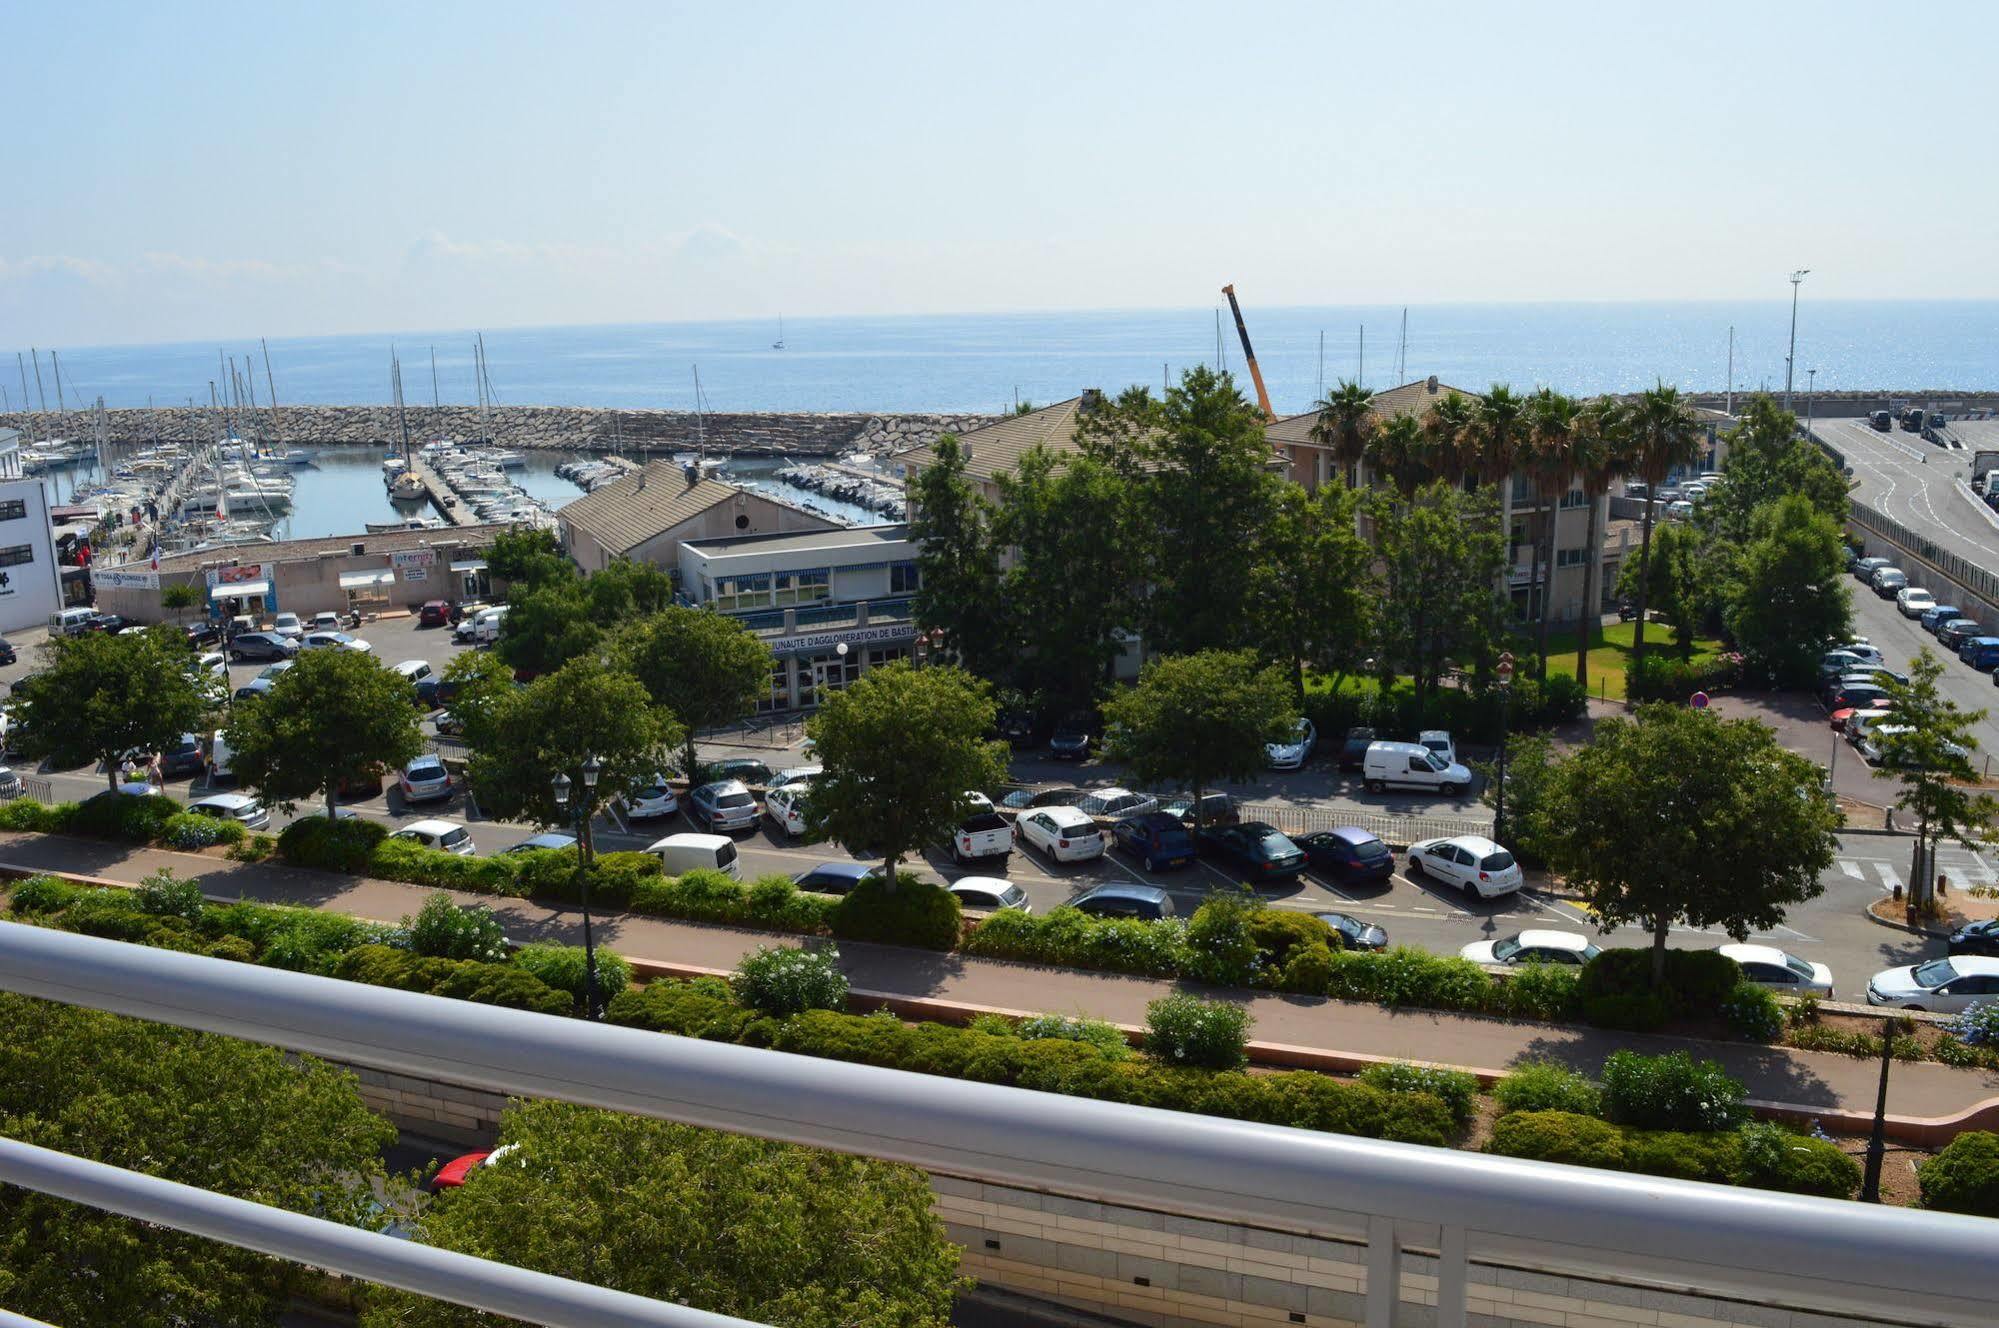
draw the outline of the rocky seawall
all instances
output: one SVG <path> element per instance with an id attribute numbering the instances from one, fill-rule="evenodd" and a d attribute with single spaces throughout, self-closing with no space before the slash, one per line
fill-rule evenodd
<path id="1" fill-rule="evenodd" d="M 408 409 L 408 428 L 413 446 L 441 438 L 463 441 L 482 437 L 511 448 L 546 450 L 692 450 L 700 441 L 717 454 L 831 456 L 854 450 L 891 453 L 930 443 L 944 432 L 963 433 L 993 421 L 994 416 L 916 414 L 712 413 L 700 418 L 689 412 L 522 406 L 495 407 L 483 415 L 475 406 Z M 243 431 L 301 446 L 400 444 L 401 434 L 394 408 L 383 406 L 300 406 L 256 411 L 245 420 Z M 109 440 L 116 445 L 212 441 L 219 431 L 214 411 L 180 408 L 106 410 L 101 418 Z M 0 428 L 20 429 L 24 442 L 54 437 L 95 438 L 99 417 L 78 411 L 68 414 L 15 412 L 0 415 Z"/>

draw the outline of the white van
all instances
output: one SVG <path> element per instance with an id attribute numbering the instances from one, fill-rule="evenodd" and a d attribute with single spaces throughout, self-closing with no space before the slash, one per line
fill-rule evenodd
<path id="1" fill-rule="evenodd" d="M 1449 796 L 1461 794 L 1470 787 L 1472 774 L 1465 766 L 1449 761 L 1419 743 L 1376 741 L 1368 745 L 1363 757 L 1363 780 L 1368 791 L 1380 794 L 1392 786 L 1432 789 Z"/>
<path id="2" fill-rule="evenodd" d="M 497 640 L 508 606 L 499 606 L 481 612 L 475 622 L 472 639 L 475 644 L 491 644 Z"/>
<path id="3" fill-rule="evenodd" d="M 61 610 L 49 615 L 48 625 L 50 636 L 76 636 L 84 633 L 95 614 L 95 610 L 85 607 L 76 607 Z"/>
<path id="4" fill-rule="evenodd" d="M 209 786 L 236 782 L 230 767 L 232 752 L 226 741 L 224 730 L 217 730 L 213 732 L 208 773 Z"/>
<path id="5" fill-rule="evenodd" d="M 736 843 L 728 836 L 717 834 L 682 832 L 659 839 L 644 850 L 660 858 L 663 874 L 676 876 L 695 869 L 716 870 L 736 880 L 741 880 L 741 869 Z"/>
<path id="6" fill-rule="evenodd" d="M 392 666 L 394 671 L 412 686 L 424 679 L 432 676 L 433 671 L 428 661 L 411 659 L 399 662 Z"/>

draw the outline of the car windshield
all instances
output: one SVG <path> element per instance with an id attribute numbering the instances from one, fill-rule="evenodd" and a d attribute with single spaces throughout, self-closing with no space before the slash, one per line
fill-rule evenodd
<path id="1" fill-rule="evenodd" d="M 1382 840 L 1376 837 L 1353 843 L 1353 851 L 1356 857 L 1365 860 L 1375 860 L 1391 856 L 1390 851 Z"/>
<path id="2" fill-rule="evenodd" d="M 1516 864 L 1513 856 L 1508 852 L 1502 850 L 1488 855 L 1481 860 L 1479 865 L 1481 869 L 1488 871 L 1501 871 L 1512 867 Z"/>
<path id="3" fill-rule="evenodd" d="M 1354 918 L 1346 915 L 1334 915 L 1326 918 L 1329 924 L 1336 930 L 1347 936 L 1357 936 L 1363 929 L 1365 924 Z"/>
<path id="4" fill-rule="evenodd" d="M 1789 954 L 1783 954 L 1782 959 L 1783 965 L 1793 973 L 1806 980 L 1811 980 L 1815 978 L 1815 972 L 1809 963 Z"/>
<path id="5" fill-rule="evenodd" d="M 465 841 L 469 836 L 469 832 L 461 827 L 455 827 L 442 834 L 439 838 L 439 842 L 444 845 L 455 845 Z"/>
<path id="6" fill-rule="evenodd" d="M 668 791 L 667 786 L 662 784 L 654 784 L 641 789 L 637 796 L 642 799 L 648 800 L 657 799 L 665 795 Z"/>
<path id="7" fill-rule="evenodd" d="M 1916 984 L 1925 989 L 1933 989 L 1949 981 L 1957 976 L 1957 972 L 1949 959 L 1943 958 L 1916 967 L 1911 970 L 1911 977 Z"/>
<path id="8" fill-rule="evenodd" d="M 734 808 L 752 805 L 754 799 L 747 793 L 732 793 L 720 795 L 714 803 L 719 808 Z"/>
<path id="9" fill-rule="evenodd" d="M 1503 961 L 1509 959 L 1523 948 L 1519 938 L 1515 936 L 1503 938 L 1494 942 L 1492 948 L 1492 952 L 1495 959 Z"/>
<path id="10" fill-rule="evenodd" d="M 1281 833 L 1273 831 L 1262 836 L 1259 842 L 1260 848 L 1267 854 L 1273 857 L 1280 857 L 1294 854 L 1298 851 L 1294 843 Z"/>
<path id="11" fill-rule="evenodd" d="M 1428 757 L 1428 762 L 1431 770 L 1441 772 L 1448 769 L 1448 762 L 1434 752 L 1429 752 Z"/>
<path id="12" fill-rule="evenodd" d="M 1009 885 L 999 896 L 1004 903 L 1010 906 L 1017 906 L 1024 902 L 1026 898 L 1024 891 L 1017 885 Z"/>

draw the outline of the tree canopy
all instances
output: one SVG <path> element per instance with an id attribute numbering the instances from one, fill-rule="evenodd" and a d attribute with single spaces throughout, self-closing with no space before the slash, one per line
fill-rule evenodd
<path id="1" fill-rule="evenodd" d="M 272 801 L 289 809 L 312 795 L 323 796 L 329 817 L 334 816 L 337 787 L 344 781 L 364 778 L 380 768 L 398 768 L 422 752 L 423 742 L 409 682 L 370 655 L 337 649 L 303 651 L 291 667 L 279 675 L 263 698 L 236 703 L 226 733 L 234 774 Z"/>
<path id="2" fill-rule="evenodd" d="M 438 1198 L 419 1219 L 424 1241 L 444 1248 L 754 1322 L 801 1328 L 945 1328 L 956 1291 L 958 1252 L 930 1210 L 931 1194 L 923 1173 L 905 1166 L 555 1102 L 515 1101 L 501 1118 L 500 1141 L 514 1150 L 498 1165 L 474 1169 L 463 1187 Z M 403 1292 L 371 1293 L 360 1319 L 362 1328 L 458 1328 L 497 1322 L 488 1316 Z"/>
<path id="3" fill-rule="evenodd" d="M 1652 933 L 1654 983 L 1663 979 L 1665 941 L 1673 925 L 1722 928 L 1738 940 L 1783 922 L 1786 907 L 1820 895 L 1819 875 L 1834 861 L 1841 815 L 1820 790 L 1822 773 L 1814 761 L 1781 748 L 1768 728 L 1752 719 L 1723 720 L 1706 710 L 1658 702 L 1598 723 L 1592 741 L 1555 765 L 1540 793 L 1538 829 L 1552 868 L 1580 893 L 1603 929 L 1634 922 Z"/>
<path id="4" fill-rule="evenodd" d="M 632 624 L 617 637 L 616 658 L 646 689 L 654 705 L 667 708 L 678 720 L 684 746 L 682 769 L 691 781 L 699 778 L 695 733 L 700 730 L 731 723 L 753 713 L 757 702 L 768 694 L 774 660 L 769 647 L 734 618 L 705 609 L 669 605 Z"/>
<path id="5" fill-rule="evenodd" d="M 1500 624 L 1501 602 L 1494 586 L 1505 565 L 1505 542 L 1498 526 L 1490 488 L 1469 494 L 1444 481 L 1434 481 L 1402 504 L 1378 494 L 1370 505 L 1384 576 L 1376 672 L 1391 678 L 1399 667 L 1412 675 L 1418 700 L 1434 692 L 1453 657 L 1489 657 Z"/>
<path id="6" fill-rule="evenodd" d="M 485 555 L 490 575 L 516 585 L 533 584 L 571 579 L 577 575 L 575 565 L 562 550 L 552 532 L 537 528 L 523 527 L 504 530 L 495 535 Z"/>
<path id="7" fill-rule="evenodd" d="M 0 1135 L 252 1201 L 347 1221 L 362 1219 L 369 1196 L 365 1178 L 381 1173 L 381 1152 L 396 1140 L 393 1127 L 364 1108 L 353 1073 L 279 1049 L 8 994 L 0 998 Z M 230 1328 L 272 1328 L 309 1274 L 298 1265 L 33 1192 L 11 1189 L 0 1207 L 0 1303 L 17 1312 L 59 1325 L 197 1323 Z"/>
<path id="8" fill-rule="evenodd" d="M 1813 683 L 1823 642 L 1846 638 L 1852 626 L 1849 578 L 1844 574 L 1842 527 L 1816 507 L 1809 497 L 1794 493 L 1774 500 L 1755 510 L 1750 539 L 1736 556 L 1726 618 L 1730 634 L 1755 673 L 1784 687 L 1806 687 Z"/>
<path id="9" fill-rule="evenodd" d="M 168 628 L 130 634 L 98 633 L 52 638 L 44 648 L 48 665 L 14 684 L 15 745 L 23 754 L 71 767 L 94 761 L 104 764 L 109 786 L 116 788 L 119 759 L 128 751 L 158 752 L 201 726 L 210 706 L 203 685 L 188 668 L 191 661 L 185 642 Z"/>
<path id="10" fill-rule="evenodd" d="M 1336 479 L 1312 494 L 1295 485 L 1285 487 L 1277 498 L 1249 587 L 1256 638 L 1262 655 L 1288 672 L 1296 700 L 1302 705 L 1306 666 L 1335 677 L 1359 670 L 1375 631 L 1379 596 L 1372 549 L 1357 531 L 1360 496 Z"/>
<path id="11" fill-rule="evenodd" d="M 999 611 L 999 551 L 992 533 L 993 511 L 966 476 L 967 454 L 955 435 L 945 434 L 934 447 L 935 460 L 911 481 L 909 488 L 911 510 L 910 538 L 917 541 L 918 588 L 914 597 L 914 616 L 920 630 L 942 632 L 944 648 L 953 653 L 965 668 L 982 676 L 992 676 L 1000 665 L 1004 626 Z"/>
<path id="12" fill-rule="evenodd" d="M 1976 745 L 1971 729 L 1985 719 L 1986 710 L 1965 710 L 1943 696 L 1938 686 L 1943 674 L 1943 663 L 1925 646 L 1912 662 L 1906 685 L 1885 677 L 1881 683 L 1894 699 L 1892 719 L 1875 729 L 1873 739 L 1883 755 L 1875 776 L 1901 783 L 1893 806 L 1916 815 L 1919 847 L 1924 851 L 1946 838 L 1970 848 L 1992 836 L 1999 803 L 1972 788 L 1976 775 L 1969 755 Z M 1930 903 L 1934 875 L 1925 861 L 1912 875 L 1911 889 L 1918 906 Z"/>
<path id="13" fill-rule="evenodd" d="M 1283 670 L 1260 664 L 1252 651 L 1206 651 L 1191 655 L 1162 657 L 1149 662 L 1134 688 L 1120 692 L 1104 705 L 1110 748 L 1140 782 L 1186 784 L 1197 796 L 1211 779 L 1246 778 L 1264 765 L 1266 744 L 1289 737 L 1299 717 Z"/>

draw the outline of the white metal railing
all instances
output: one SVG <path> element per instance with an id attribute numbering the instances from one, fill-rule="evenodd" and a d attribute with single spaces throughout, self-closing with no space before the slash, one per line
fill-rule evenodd
<path id="1" fill-rule="evenodd" d="M 1389 1328 L 1405 1249 L 1438 1253 L 1437 1328 L 1465 1328 L 1467 1262 L 1498 1262 L 1557 1275 L 1701 1288 L 1708 1294 L 1831 1314 L 1967 1328 L 1991 1324 L 1990 1289 L 1999 1283 L 1999 1227 L 1981 1219 L 1538 1163 L 1108 1103 L 738 1047 L 419 995 L 14 924 L 0 924 L 0 988 L 493 1091 L 557 1099 L 912 1164 L 932 1172 L 1087 1199 L 1368 1243 L 1367 1324 Z"/>

